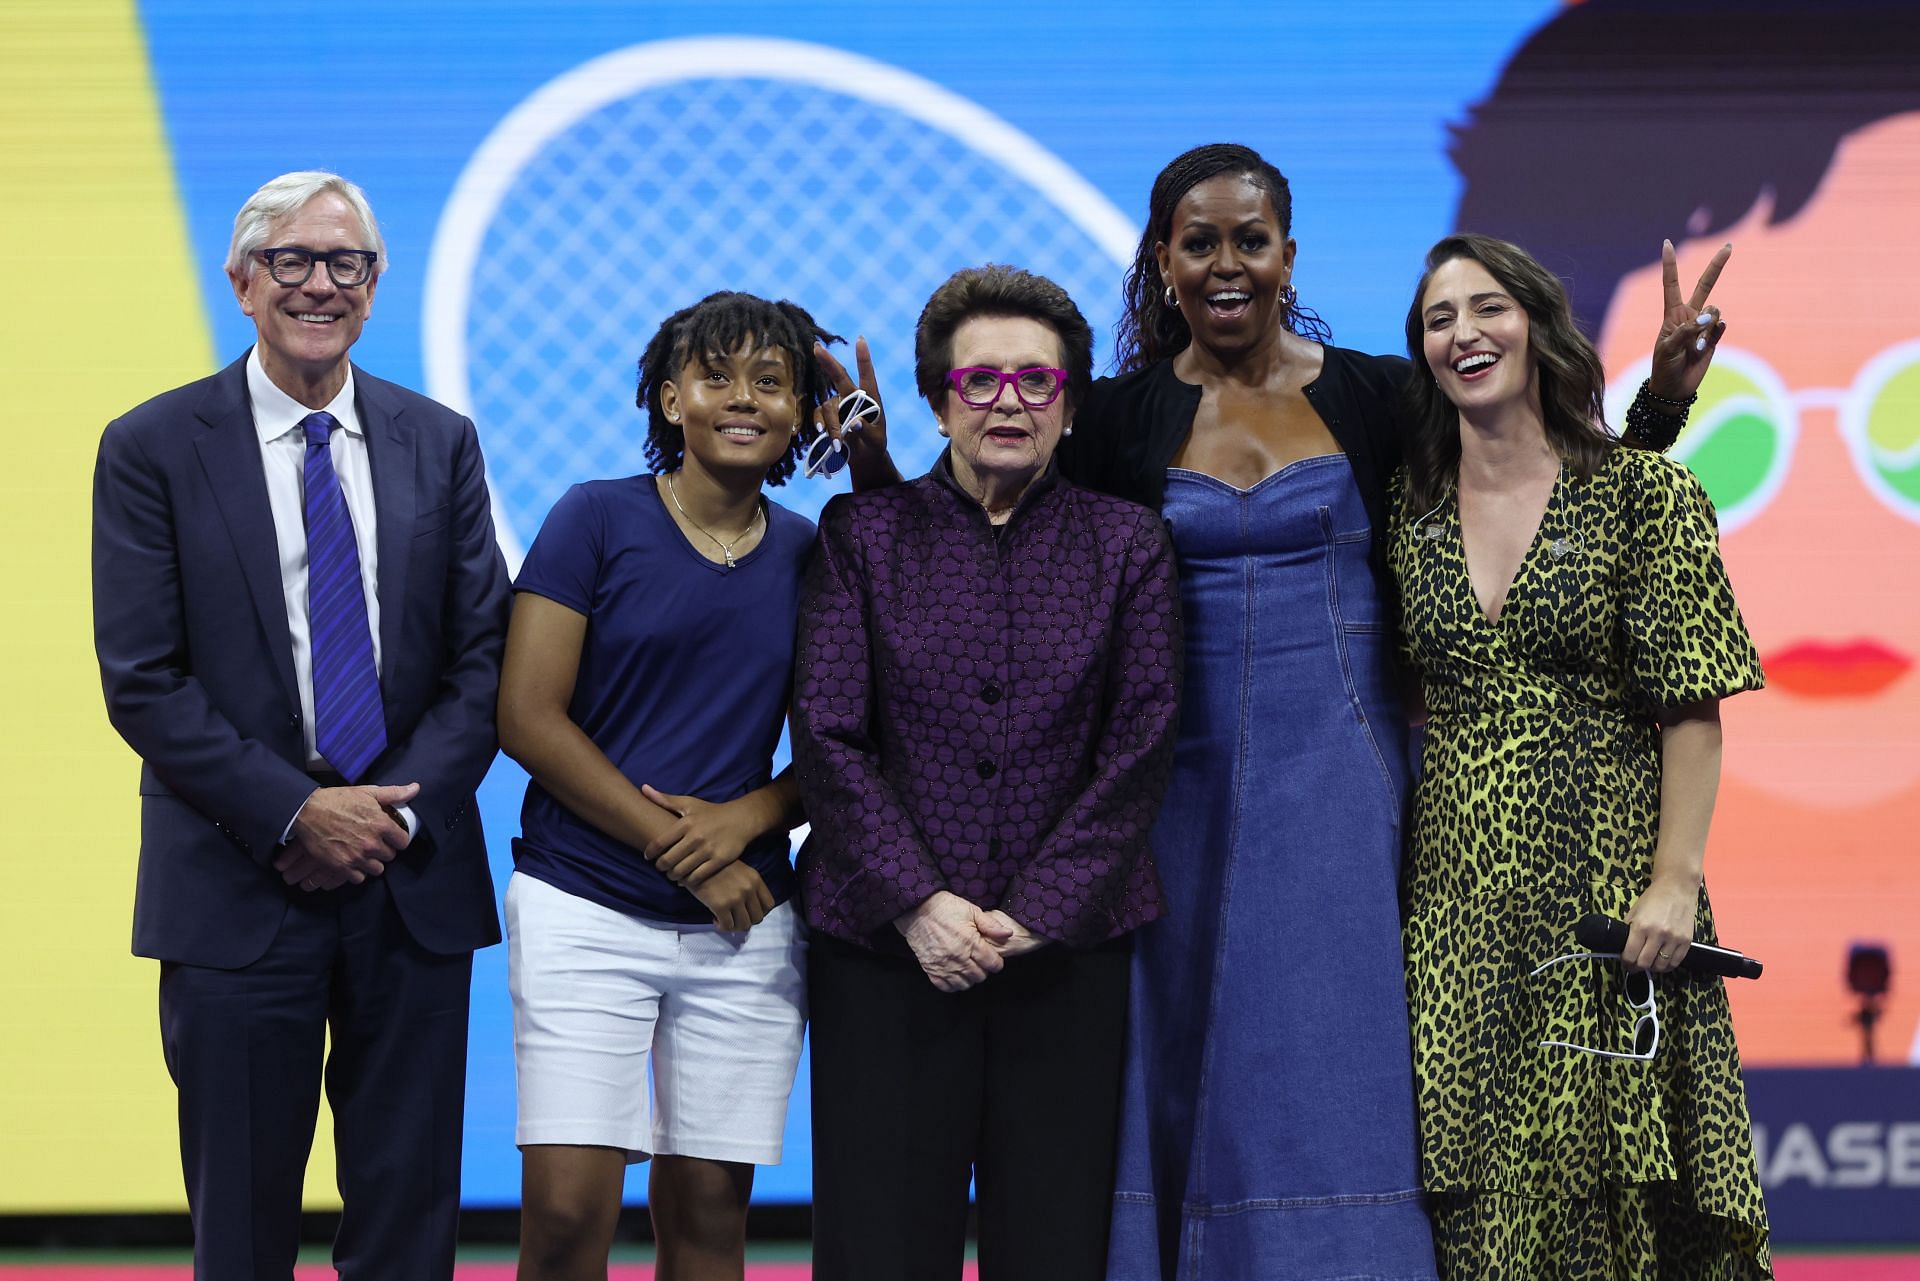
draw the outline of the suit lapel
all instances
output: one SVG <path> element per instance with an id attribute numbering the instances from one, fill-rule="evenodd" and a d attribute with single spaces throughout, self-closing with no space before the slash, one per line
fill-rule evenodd
<path id="1" fill-rule="evenodd" d="M 246 390 L 245 356 L 217 375 L 196 413 L 207 429 L 194 442 L 215 502 L 230 537 L 278 676 L 291 706 L 300 707 L 280 566 L 277 537 L 267 490 L 261 451 Z"/>
<path id="2" fill-rule="evenodd" d="M 357 409 L 366 433 L 377 517 L 376 530 L 378 552 L 377 589 L 380 611 L 383 693 L 389 692 L 402 648 L 402 631 L 408 569 L 417 508 L 415 459 L 416 443 L 412 434 L 404 429 L 404 407 L 387 393 L 386 384 L 365 374 L 356 365 Z"/>

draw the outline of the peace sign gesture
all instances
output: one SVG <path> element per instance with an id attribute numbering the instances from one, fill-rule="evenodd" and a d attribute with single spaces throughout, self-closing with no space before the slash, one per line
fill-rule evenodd
<path id="1" fill-rule="evenodd" d="M 1733 250 L 1730 243 L 1722 246 L 1707 265 L 1689 298 L 1681 298 L 1676 250 L 1671 240 L 1666 240 L 1662 250 L 1663 303 L 1662 321 L 1653 354 L 1650 380 L 1652 395 L 1673 401 L 1690 401 L 1711 363 L 1713 352 L 1726 327 L 1718 309 L 1707 300 Z"/>

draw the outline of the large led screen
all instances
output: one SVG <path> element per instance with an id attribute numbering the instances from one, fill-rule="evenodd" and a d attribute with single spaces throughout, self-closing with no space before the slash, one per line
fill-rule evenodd
<path id="1" fill-rule="evenodd" d="M 252 338 L 221 271 L 234 210 L 263 179 L 290 168 L 335 168 L 368 190 L 392 259 L 356 360 L 473 415 L 483 439 L 501 542 L 513 565 L 569 483 L 644 469 L 631 384 L 640 346 L 666 313 L 722 286 L 796 299 L 833 330 L 873 342 L 903 470 L 924 469 L 940 443 L 911 392 L 911 325 L 930 288 L 963 264 L 1014 261 L 1060 280 L 1094 322 L 1103 366 L 1149 183 L 1166 159 L 1201 141 L 1245 141 L 1275 161 L 1293 182 L 1299 289 L 1345 346 L 1393 352 L 1425 246 L 1455 226 L 1521 239 L 1566 278 L 1612 372 L 1616 415 L 1641 375 L 1658 317 L 1660 240 L 1673 238 L 1686 273 L 1730 240 L 1736 253 L 1715 296 L 1731 326 L 1679 451 L 1719 506 L 1726 556 L 1770 686 L 1727 704 L 1725 769 L 1707 869 L 1725 941 L 1764 959 L 1768 977 L 1733 994 L 1747 1064 L 1852 1064 L 1863 1044 L 1843 969 L 1854 944 L 1886 946 L 1895 982 L 1874 1037 L 1882 1060 L 1919 1062 L 1920 864 L 1920 241 L 1920 43 L 1911 20 L 1811 21 L 1794 41 L 1748 29 L 1754 4 L 1646 6 L 1625 36 L 1592 5 L 1496 0 L 1471 9 L 1417 3 L 931 4 L 437 3 L 413 0 L 278 4 L 26 0 L 0 15 L 0 244 L 10 292 L 0 423 L 12 457 L 0 486 L 13 605 L 4 645 L 6 889 L 1 895 L 0 1212 L 182 1207 L 172 1096 L 159 1051 L 152 964 L 126 955 L 137 830 L 136 762 L 106 725 L 91 657 L 87 583 L 88 476 L 101 425 L 134 403 L 232 361 Z M 472 1206 L 515 1203 L 514 1086 L 503 948 L 475 964 L 463 1195 Z M 505 888 L 525 775 L 500 762 L 480 797 L 499 888 Z M 783 1165 L 760 1174 L 761 1200 L 805 1201 L 810 1140 L 803 1073 Z M 843 484 L 795 480 L 778 497 L 810 516 Z M 324 1123 L 309 1183 L 316 1205 L 334 1196 Z"/>

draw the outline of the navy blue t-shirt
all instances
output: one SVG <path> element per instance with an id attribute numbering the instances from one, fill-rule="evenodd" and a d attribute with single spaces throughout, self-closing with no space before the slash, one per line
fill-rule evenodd
<path id="1" fill-rule="evenodd" d="M 522 565 L 515 587 L 550 599 L 588 618 L 569 716 L 631 782 L 722 803 L 766 784 L 790 700 L 801 573 L 813 546 L 813 522 L 768 501 L 767 528 L 760 542 L 730 569 L 699 555 L 676 525 L 651 475 L 576 484 L 554 506 Z M 637 850 L 578 818 L 536 782 L 529 783 L 522 808 L 522 835 L 513 844 L 516 869 L 572 894 L 623 912 L 671 922 L 710 923 L 713 914 L 690 893 L 670 881 Z M 777 831 L 754 842 L 742 856 L 764 879 L 777 903 L 790 897 L 793 881 L 787 835 Z"/>

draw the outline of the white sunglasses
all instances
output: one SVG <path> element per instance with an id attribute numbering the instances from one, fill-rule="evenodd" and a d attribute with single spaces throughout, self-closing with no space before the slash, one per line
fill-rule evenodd
<path id="1" fill-rule="evenodd" d="M 1544 1047 L 1564 1048 L 1601 1057 L 1647 1061 L 1653 1060 L 1659 1046 L 1660 1028 L 1654 986 L 1650 973 L 1643 970 L 1628 970 L 1624 978 L 1625 996 L 1629 1005 L 1641 1012 L 1635 1022 L 1633 1036 L 1634 1051 L 1630 1053 L 1599 1049 L 1557 1040 L 1543 1040 L 1539 1044 Z M 1537 976 L 1555 965 L 1573 961 L 1605 959 L 1619 961 L 1618 953 L 1576 953 L 1554 957 L 1535 968 L 1529 976 Z M 1636 998 L 1633 991 L 1637 981 L 1645 992 L 1643 998 Z"/>
<path id="2" fill-rule="evenodd" d="M 803 460 L 803 475 L 809 479 L 821 476 L 831 477 L 843 469 L 848 461 L 847 447 L 843 438 L 838 438 L 823 428 L 808 445 Z M 881 410 L 879 403 L 864 390 L 856 388 L 840 399 L 836 405 L 843 437 L 859 432 L 879 417 Z"/>

